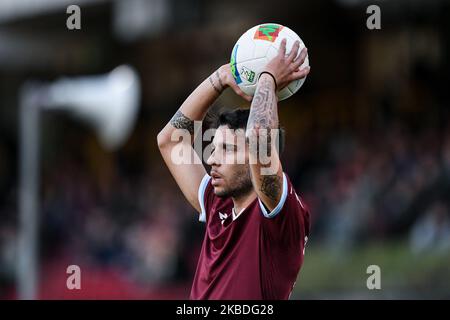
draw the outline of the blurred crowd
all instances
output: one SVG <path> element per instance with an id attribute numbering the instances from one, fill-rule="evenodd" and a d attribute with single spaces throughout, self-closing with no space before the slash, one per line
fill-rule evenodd
<path id="1" fill-rule="evenodd" d="M 330 142 L 325 165 L 318 168 L 312 180 L 307 183 L 310 187 L 303 191 L 313 209 L 316 223 L 314 237 L 319 238 L 326 244 L 340 250 L 345 250 L 369 241 L 396 239 L 407 236 L 411 237 L 410 242 L 414 252 L 429 251 L 444 251 L 450 249 L 450 127 L 422 129 L 419 133 L 397 123 L 387 128 L 373 132 L 368 136 L 363 137 L 346 134 L 340 134 Z"/>

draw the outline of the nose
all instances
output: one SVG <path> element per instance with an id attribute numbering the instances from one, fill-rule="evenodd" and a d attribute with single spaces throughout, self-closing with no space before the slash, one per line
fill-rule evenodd
<path id="1" fill-rule="evenodd" d="M 210 155 L 207 160 L 207 164 L 211 166 L 218 166 L 219 164 L 219 162 L 216 155 L 216 150 L 214 150 Z"/>

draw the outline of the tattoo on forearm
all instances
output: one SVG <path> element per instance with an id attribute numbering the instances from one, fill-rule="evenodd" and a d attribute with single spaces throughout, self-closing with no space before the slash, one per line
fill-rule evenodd
<path id="1" fill-rule="evenodd" d="M 277 99 L 275 91 L 275 85 L 273 81 L 269 79 L 262 78 L 258 83 L 256 91 L 254 97 L 252 101 L 250 113 L 247 128 L 262 128 L 269 129 L 278 127 L 278 114 L 276 109 L 277 103 Z"/>
<path id="2" fill-rule="evenodd" d="M 194 134 L 194 121 L 185 116 L 179 109 L 175 114 L 170 121 L 171 125 L 175 128 L 188 130 L 191 135 Z"/>
<path id="3" fill-rule="evenodd" d="M 280 196 L 282 187 L 282 179 L 276 174 L 272 174 L 274 175 L 265 175 L 261 176 L 262 181 L 260 189 L 261 193 L 262 192 L 269 198 L 274 201 L 278 200 Z"/>
<path id="4" fill-rule="evenodd" d="M 218 70 L 216 70 L 215 74 L 217 78 L 220 85 L 220 88 L 222 92 L 224 87 L 224 86 L 221 80 Z"/>
<path id="5" fill-rule="evenodd" d="M 216 81 L 220 84 L 218 85 L 216 84 L 213 79 L 213 75 L 212 74 L 209 78 L 209 81 L 214 89 L 218 94 L 221 94 L 223 90 L 224 87 L 222 82 L 220 78 L 219 72 L 217 70 L 214 75 L 217 79 Z"/>
<path id="6" fill-rule="evenodd" d="M 265 140 L 267 148 L 267 155 L 270 156 L 272 147 L 271 134 L 271 129 L 277 129 L 278 127 L 277 99 L 275 91 L 275 85 L 272 80 L 263 78 L 259 81 L 251 106 L 249 118 L 247 125 L 247 129 L 251 130 L 254 129 L 265 129 L 267 134 L 267 139 Z M 257 155 L 259 155 L 261 148 L 258 140 L 257 151 Z"/>

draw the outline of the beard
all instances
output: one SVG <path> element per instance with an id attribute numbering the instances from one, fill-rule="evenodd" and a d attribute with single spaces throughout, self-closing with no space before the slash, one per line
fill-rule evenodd
<path id="1" fill-rule="evenodd" d="M 252 191 L 253 187 L 251 180 L 250 169 L 243 169 L 235 172 L 231 179 L 231 185 L 216 193 L 217 197 L 226 198 L 231 197 L 238 198 L 242 196 L 247 194 Z"/>

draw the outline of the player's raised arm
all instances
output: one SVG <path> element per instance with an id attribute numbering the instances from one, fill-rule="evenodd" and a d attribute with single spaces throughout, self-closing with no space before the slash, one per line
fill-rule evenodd
<path id="1" fill-rule="evenodd" d="M 267 208 L 271 211 L 276 207 L 281 198 L 283 182 L 283 174 L 282 167 L 276 147 L 276 132 L 279 128 L 277 104 L 278 99 L 276 92 L 284 88 L 292 81 L 305 77 L 309 73 L 310 67 L 300 68 L 307 56 L 306 47 L 297 58 L 299 47 L 299 42 L 295 43 L 290 53 L 286 57 L 286 39 L 283 39 L 277 56 L 270 61 L 264 70 L 260 75 L 254 97 L 251 106 L 246 135 L 249 142 L 249 157 L 253 186 L 259 198 Z"/>
<path id="2" fill-rule="evenodd" d="M 211 105 L 222 92 L 225 88 L 230 87 L 239 95 L 248 100 L 252 98 L 243 93 L 236 85 L 231 73 L 229 65 L 223 65 L 200 84 L 189 96 L 184 102 L 172 118 L 158 134 L 157 139 L 159 149 L 166 164 L 181 190 L 189 202 L 197 211 L 201 211 L 197 196 L 200 183 L 206 172 L 203 165 L 195 151 L 193 150 L 192 145 L 194 134 L 194 121 L 202 121 Z M 175 146 L 190 151 L 192 157 L 188 157 L 193 161 L 178 161 L 172 158 L 173 150 Z M 189 139 L 185 139 L 186 135 Z"/>

